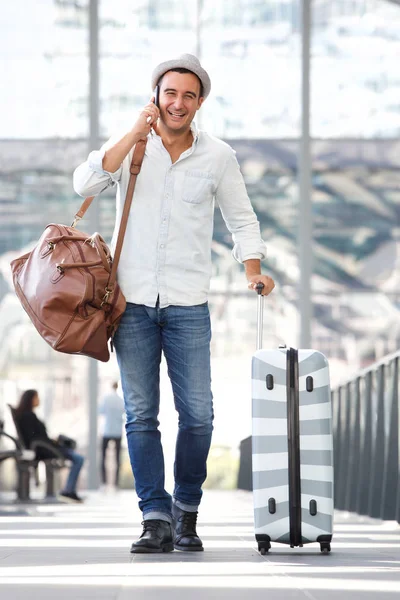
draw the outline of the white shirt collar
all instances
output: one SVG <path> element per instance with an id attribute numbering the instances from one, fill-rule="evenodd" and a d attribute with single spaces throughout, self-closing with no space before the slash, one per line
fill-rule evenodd
<path id="1" fill-rule="evenodd" d="M 190 126 L 194 141 L 194 143 L 197 143 L 199 136 L 199 131 L 195 122 L 196 121 L 192 121 Z"/>
<path id="2" fill-rule="evenodd" d="M 193 137 L 193 145 L 197 145 L 200 133 L 195 122 L 193 121 L 192 120 L 190 127 Z M 161 136 L 158 135 L 154 130 L 155 129 L 151 129 L 149 134 L 152 139 L 154 139 L 159 138 L 161 142 Z"/>

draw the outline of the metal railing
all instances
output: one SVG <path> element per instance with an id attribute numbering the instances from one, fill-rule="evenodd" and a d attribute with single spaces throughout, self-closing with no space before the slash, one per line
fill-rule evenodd
<path id="1" fill-rule="evenodd" d="M 400 524 L 400 456 L 399 433 L 399 351 L 386 357 L 379 362 L 359 373 L 353 378 L 332 391 L 334 443 L 334 500 L 335 508 L 385 520 L 397 520 Z"/>

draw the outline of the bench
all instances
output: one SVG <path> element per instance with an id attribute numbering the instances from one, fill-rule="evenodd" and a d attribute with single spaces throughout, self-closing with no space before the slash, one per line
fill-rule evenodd
<path id="1" fill-rule="evenodd" d="M 62 452 L 44 440 L 34 440 L 29 449 L 26 448 L 17 421 L 15 408 L 8 404 L 14 424 L 17 435 L 17 443 L 22 455 L 16 462 L 18 473 L 18 489 L 17 494 L 19 500 L 30 500 L 30 479 L 32 472 L 35 474 L 36 482 L 38 481 L 37 476 L 37 470 L 39 462 L 43 462 L 45 466 L 46 478 L 46 498 L 53 498 L 56 494 L 56 489 L 55 480 L 61 469 L 67 467 L 68 463 Z M 43 448 L 47 449 L 54 455 L 52 458 L 36 460 L 35 456 L 38 448 Z M 23 455 L 27 456 L 28 451 L 32 454 L 30 460 L 21 458 Z"/>
<path id="2" fill-rule="evenodd" d="M 12 441 L 14 445 L 14 449 L 4 449 L 0 450 L 0 463 L 10 458 L 14 459 L 16 464 L 18 478 L 16 491 L 18 500 L 23 501 L 29 500 L 29 481 L 30 475 L 29 468 L 35 457 L 34 451 L 28 450 L 24 450 L 18 440 L 4 431 L 4 425 L 3 421 L 0 421 L 0 437 L 6 438 Z"/>

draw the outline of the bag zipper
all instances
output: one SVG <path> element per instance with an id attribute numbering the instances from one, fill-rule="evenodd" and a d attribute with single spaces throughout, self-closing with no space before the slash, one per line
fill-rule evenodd
<path id="1" fill-rule="evenodd" d="M 88 313 L 86 309 L 86 304 L 94 303 L 95 299 L 95 280 L 94 276 L 87 267 L 83 267 L 84 271 L 90 276 L 92 285 L 92 298 L 86 301 L 85 299 L 80 303 L 79 307 L 82 307 L 87 317 Z M 79 242 L 73 239 L 73 236 L 69 230 L 65 228 L 67 235 L 71 237 L 71 241 L 74 243 L 78 250 L 82 262 L 85 262 L 85 257 Z"/>
<path id="2" fill-rule="evenodd" d="M 88 267 L 84 267 L 84 270 L 88 273 L 91 278 L 92 284 L 92 298 L 89 303 L 94 303 L 95 297 L 95 280 L 94 275 L 93 275 Z M 84 254 L 78 241 L 74 241 L 77 247 L 82 260 L 83 263 L 85 260 Z"/>

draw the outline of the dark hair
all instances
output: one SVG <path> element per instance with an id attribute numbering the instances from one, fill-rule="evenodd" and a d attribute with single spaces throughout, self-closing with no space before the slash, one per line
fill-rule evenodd
<path id="1" fill-rule="evenodd" d="M 176 67 L 178 68 L 173 68 L 168 70 L 167 72 L 171 72 L 169 71 L 176 72 L 182 74 L 189 73 L 195 75 L 198 80 L 200 84 L 200 97 L 204 97 L 204 87 L 199 77 L 194 73 L 188 69 L 181 67 Z M 157 85 L 161 85 L 163 78 L 166 73 L 164 73 L 160 78 Z"/>
<path id="2" fill-rule="evenodd" d="M 34 397 L 38 394 L 37 390 L 33 389 L 28 389 L 22 393 L 18 406 L 16 408 L 16 414 L 22 414 L 28 412 L 33 412 L 33 401 Z"/>

